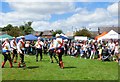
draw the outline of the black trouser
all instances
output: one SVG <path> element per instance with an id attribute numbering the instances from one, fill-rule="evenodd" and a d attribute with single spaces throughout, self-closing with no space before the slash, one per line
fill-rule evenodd
<path id="1" fill-rule="evenodd" d="M 54 50 L 49 50 L 49 54 L 52 61 L 53 61 L 52 58 L 53 58 L 53 56 L 58 64 L 58 60 L 55 53 L 54 54 Z"/>
<path id="2" fill-rule="evenodd" d="M 10 54 L 10 52 L 4 52 L 2 53 L 4 57 L 4 62 L 2 64 L 2 68 L 4 68 L 4 66 L 7 60 L 9 60 L 10 66 L 11 68 L 12 66 L 12 62 Z"/>
<path id="3" fill-rule="evenodd" d="M 36 61 L 38 61 L 38 54 L 40 54 L 40 60 L 42 60 L 42 48 L 37 48 L 36 51 Z"/>
<path id="4" fill-rule="evenodd" d="M 43 47 L 44 49 L 44 54 L 47 54 L 47 47 Z"/>
<path id="5" fill-rule="evenodd" d="M 62 56 L 64 53 L 64 48 L 59 49 L 62 51 L 59 53 L 58 54 L 59 62 L 62 61 Z"/>
<path id="6" fill-rule="evenodd" d="M 20 54 L 20 62 L 23 63 L 24 63 L 24 50 L 22 50 L 22 54 Z"/>
<path id="7" fill-rule="evenodd" d="M 65 48 L 65 55 L 67 55 L 68 48 Z"/>
<path id="8" fill-rule="evenodd" d="M 35 49 L 36 48 L 32 47 L 32 54 L 35 55 L 36 51 L 35 53 Z"/>
<path id="9" fill-rule="evenodd" d="M 12 59 L 13 62 L 14 58 L 14 56 L 16 61 L 18 57 L 17 50 L 15 48 L 12 53 L 13 54 Z"/>
<path id="10" fill-rule="evenodd" d="M 2 53 L 4 57 L 4 61 L 5 63 L 8 59 L 11 63 L 12 60 L 11 59 L 10 53 L 9 51 L 7 55 L 5 51 L 4 53 Z"/>

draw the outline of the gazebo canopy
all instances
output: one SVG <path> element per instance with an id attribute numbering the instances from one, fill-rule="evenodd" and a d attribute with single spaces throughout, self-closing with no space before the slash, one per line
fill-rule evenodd
<path id="1" fill-rule="evenodd" d="M 98 39 L 98 40 L 109 39 L 119 39 L 120 37 L 120 35 L 116 32 L 113 30 L 112 30 L 103 36 L 99 38 Z"/>
<path id="2" fill-rule="evenodd" d="M 37 40 L 37 37 L 32 34 L 28 34 L 30 35 L 25 35 L 25 40 Z"/>
<path id="3" fill-rule="evenodd" d="M 13 37 L 7 34 L 2 35 L 0 36 L 0 40 L 2 40 L 2 42 L 5 38 L 12 39 Z"/>

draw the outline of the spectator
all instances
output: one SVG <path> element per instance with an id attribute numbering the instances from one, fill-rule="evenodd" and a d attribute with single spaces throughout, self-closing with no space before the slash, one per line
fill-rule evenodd
<path id="1" fill-rule="evenodd" d="M 36 54 L 35 49 L 35 44 L 33 40 L 31 43 L 31 52 L 34 56 Z"/>
<path id="2" fill-rule="evenodd" d="M 28 41 L 26 41 L 25 48 L 26 49 L 25 52 L 26 54 L 30 54 L 30 42 Z"/>

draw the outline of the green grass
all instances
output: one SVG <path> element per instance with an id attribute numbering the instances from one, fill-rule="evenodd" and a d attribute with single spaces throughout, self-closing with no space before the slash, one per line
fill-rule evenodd
<path id="1" fill-rule="evenodd" d="M 25 56 L 25 60 L 27 67 L 25 70 L 22 68 L 17 68 L 17 64 L 14 64 L 14 68 L 9 68 L 9 63 L 7 62 L 5 66 L 6 67 L 2 69 L 2 79 L 5 80 L 118 80 L 118 64 L 115 62 L 104 62 L 96 60 L 85 59 L 75 58 L 68 56 L 63 56 L 63 59 L 65 67 L 64 69 L 60 69 L 57 63 L 50 63 L 50 61 L 49 56 L 45 56 L 43 57 L 43 61 L 35 62 L 35 56 Z"/>

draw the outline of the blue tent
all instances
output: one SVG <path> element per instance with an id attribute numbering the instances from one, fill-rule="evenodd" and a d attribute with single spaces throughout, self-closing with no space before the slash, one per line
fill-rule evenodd
<path id="1" fill-rule="evenodd" d="M 68 39 L 70 38 L 60 35 L 60 38 L 64 39 L 62 40 Z M 56 39 L 56 37 L 52 37 L 51 39 Z"/>
<path id="2" fill-rule="evenodd" d="M 25 35 L 25 40 L 37 40 L 37 37 L 31 34 L 27 35 Z"/>
<path id="3" fill-rule="evenodd" d="M 64 39 L 62 40 L 69 39 L 69 38 L 64 36 L 60 36 L 60 38 Z"/>

